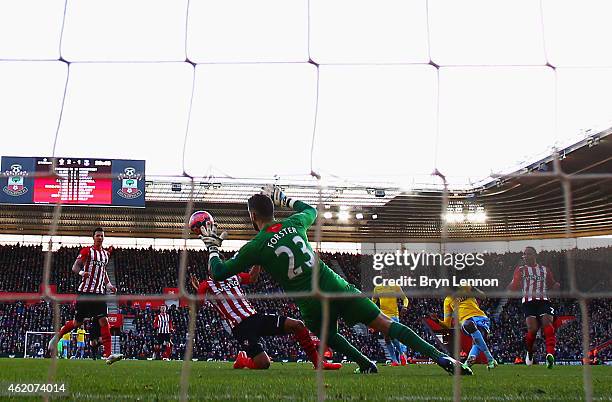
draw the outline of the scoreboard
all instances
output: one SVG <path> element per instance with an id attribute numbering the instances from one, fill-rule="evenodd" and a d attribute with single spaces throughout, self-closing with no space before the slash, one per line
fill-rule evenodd
<path id="1" fill-rule="evenodd" d="M 112 206 L 145 207 L 145 161 L 78 157 L 3 157 L 1 163 L 0 204 L 50 204 L 100 206 Z M 54 161 L 57 166 L 53 174 Z"/>

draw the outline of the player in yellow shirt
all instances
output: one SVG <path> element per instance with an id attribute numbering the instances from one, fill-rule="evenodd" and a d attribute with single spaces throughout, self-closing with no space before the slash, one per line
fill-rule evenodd
<path id="1" fill-rule="evenodd" d="M 68 358 L 70 345 L 71 335 L 70 331 L 64 335 L 62 336 L 61 341 L 62 345 L 62 349 L 60 352 L 61 357 L 64 358 Z"/>
<path id="2" fill-rule="evenodd" d="M 407 308 L 409 304 L 408 300 L 400 286 L 388 286 L 378 285 L 374 287 L 372 301 L 378 305 L 383 313 L 396 322 L 400 322 L 399 318 L 398 297 L 394 297 L 376 296 L 385 293 L 400 293 L 404 296 L 401 298 L 402 308 Z M 391 340 L 388 336 L 385 336 L 385 343 L 392 360 L 392 366 L 405 365 L 406 363 L 406 355 L 407 347 L 395 339 Z"/>
<path id="3" fill-rule="evenodd" d="M 476 298 L 472 297 L 459 297 L 447 296 L 444 300 L 443 310 L 444 312 L 444 319 L 439 321 L 441 325 L 447 328 L 451 328 L 454 308 L 457 306 L 457 314 L 461 327 L 464 332 L 472 337 L 473 343 L 466 362 L 469 366 L 473 365 L 478 355 L 482 351 L 485 355 L 488 362 L 487 369 L 494 369 L 498 364 L 490 352 L 482 334 L 481 330 L 490 333 L 490 320 L 486 315 L 479 307 Z M 477 292 L 482 293 L 476 288 L 472 288 Z"/>
<path id="4" fill-rule="evenodd" d="M 82 359 L 84 358 L 85 344 L 85 338 L 86 332 L 83 327 L 83 325 L 81 325 L 77 330 L 77 351 L 75 355 L 77 358 L 80 354 L 80 358 Z"/>

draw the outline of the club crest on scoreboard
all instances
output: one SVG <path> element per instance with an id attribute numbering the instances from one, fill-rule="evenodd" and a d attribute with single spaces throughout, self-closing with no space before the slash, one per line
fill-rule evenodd
<path id="1" fill-rule="evenodd" d="M 24 177 L 28 175 L 28 172 L 23 169 L 22 165 L 18 164 L 12 164 L 9 170 L 5 171 L 4 174 L 7 178 L 7 184 L 3 187 L 3 191 L 10 196 L 18 197 L 28 192 L 28 188 L 24 184 Z"/>
<path id="2" fill-rule="evenodd" d="M 119 174 L 117 177 L 121 182 L 121 188 L 117 192 L 118 195 L 126 199 L 133 199 L 138 197 L 142 195 L 142 191 L 138 189 L 138 182 L 142 179 L 142 175 L 136 172 L 136 169 L 132 167 L 125 168 L 123 173 Z"/>

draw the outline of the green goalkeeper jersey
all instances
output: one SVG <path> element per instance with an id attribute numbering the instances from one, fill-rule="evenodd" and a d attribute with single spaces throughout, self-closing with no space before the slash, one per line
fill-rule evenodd
<path id="1" fill-rule="evenodd" d="M 218 256 L 213 256 L 209 262 L 210 273 L 214 280 L 223 280 L 247 269 L 254 265 L 259 265 L 275 279 L 285 291 L 291 291 L 302 292 L 312 290 L 312 273 L 316 258 L 307 238 L 307 230 L 315 221 L 317 214 L 316 209 L 301 201 L 295 201 L 293 207 L 296 213 L 287 218 L 280 221 L 274 221 L 264 226 L 255 237 L 246 244 L 230 259 L 224 262 Z M 339 277 L 320 260 L 320 278 L 326 278 L 320 282 L 322 287 L 327 280 L 333 280 Z"/>

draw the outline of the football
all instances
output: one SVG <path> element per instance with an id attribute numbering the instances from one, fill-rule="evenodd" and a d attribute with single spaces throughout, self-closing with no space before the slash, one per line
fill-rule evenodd
<path id="1" fill-rule="evenodd" d="M 189 221 L 189 225 L 190 229 L 194 234 L 199 235 L 201 234 L 200 227 L 205 224 L 205 222 L 209 221 L 214 224 L 214 219 L 210 213 L 206 211 L 195 211 L 190 217 Z"/>

